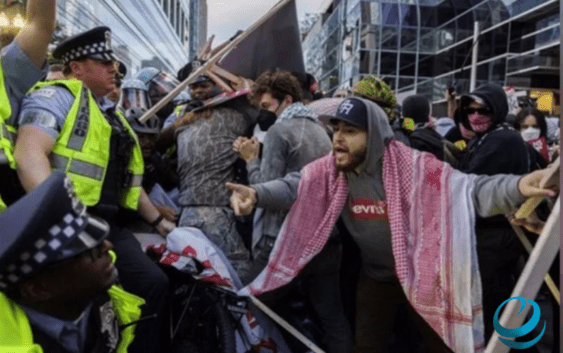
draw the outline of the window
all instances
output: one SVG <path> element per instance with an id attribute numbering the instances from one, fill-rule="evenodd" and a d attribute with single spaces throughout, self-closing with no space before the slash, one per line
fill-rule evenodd
<path id="1" fill-rule="evenodd" d="M 172 27 L 174 27 L 175 13 L 175 11 L 177 0 L 171 0 L 171 4 L 169 16 L 170 24 L 171 22 Z"/>
<path id="2" fill-rule="evenodd" d="M 416 56 L 415 54 L 411 54 L 401 53 L 400 58 L 400 76 L 415 76 L 416 60 Z"/>
<path id="3" fill-rule="evenodd" d="M 167 17 L 169 13 L 169 0 L 163 0 L 162 6 L 164 11 L 166 15 Z"/>
<path id="4" fill-rule="evenodd" d="M 180 20 L 181 25 L 180 32 L 179 36 L 183 44 L 185 44 L 185 15 L 184 11 L 182 11 L 181 16 L 181 22 Z"/>
<path id="5" fill-rule="evenodd" d="M 398 42 L 398 31 L 396 27 L 383 27 L 382 29 L 381 40 L 381 49 L 397 50 Z"/>
<path id="6" fill-rule="evenodd" d="M 381 54 L 381 59 L 380 74 L 382 75 L 391 74 L 395 74 L 397 70 L 397 53 L 383 52 Z"/>
<path id="7" fill-rule="evenodd" d="M 396 4 L 382 3 L 382 23 L 386 25 L 398 25 L 399 23 L 399 15 L 398 4 Z"/>
<path id="8" fill-rule="evenodd" d="M 417 31 L 416 29 L 404 28 L 401 31 L 401 47 L 404 48 L 412 48 L 409 50 L 413 51 L 416 51 L 416 47 Z"/>
<path id="9" fill-rule="evenodd" d="M 432 28 L 436 27 L 436 9 L 433 7 L 424 6 L 420 6 L 420 11 L 421 27 L 427 27 Z"/>
<path id="10" fill-rule="evenodd" d="M 183 12 L 183 11 L 180 6 L 180 4 L 178 1 L 176 4 L 176 10 L 175 29 L 178 36 L 180 35 L 181 12 Z"/>
<path id="11" fill-rule="evenodd" d="M 415 27 L 418 25 L 417 6 L 415 5 L 411 5 L 401 4 L 401 6 L 402 26 L 408 26 Z"/>
<path id="12" fill-rule="evenodd" d="M 162 9 L 163 9 L 165 14 L 166 14 L 167 17 L 168 15 L 168 11 L 169 9 L 168 4 L 168 0 L 163 0 L 162 3 Z"/>

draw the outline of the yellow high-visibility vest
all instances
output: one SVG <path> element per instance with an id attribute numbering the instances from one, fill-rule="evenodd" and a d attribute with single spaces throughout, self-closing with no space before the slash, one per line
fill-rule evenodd
<path id="1" fill-rule="evenodd" d="M 38 344 L 34 343 L 33 338 L 32 330 L 27 316 L 19 305 L 0 292 L 0 327 L 0 352 L 27 353 L 44 353 L 43 349 Z M 144 304 L 145 300 L 125 291 L 114 284 L 107 292 L 110 298 L 115 315 L 120 326 L 139 320 L 141 313 L 139 306 Z M 131 325 L 120 332 L 120 340 L 117 349 L 117 353 L 127 353 L 127 348 L 134 338 L 135 325 Z"/>
<path id="2" fill-rule="evenodd" d="M 95 206 L 100 200 L 103 186 L 110 158 L 110 140 L 112 129 L 91 93 L 80 80 L 72 79 L 37 83 L 29 92 L 32 92 L 43 87 L 57 85 L 66 87 L 74 96 L 75 100 L 68 114 L 59 136 L 49 157 L 52 168 L 63 171 L 71 178 L 78 198 L 87 206 Z M 141 149 L 136 135 L 131 127 L 122 114 L 116 111 L 117 115 L 130 136 L 135 141 L 128 167 L 129 176 L 126 187 L 122 191 L 120 205 L 128 209 L 137 210 L 138 208 L 144 169 L 144 164 Z"/>

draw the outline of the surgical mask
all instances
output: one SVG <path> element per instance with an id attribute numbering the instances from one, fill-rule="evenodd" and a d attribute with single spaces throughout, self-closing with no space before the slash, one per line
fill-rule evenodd
<path id="1" fill-rule="evenodd" d="M 538 128 L 531 127 L 523 131 L 521 131 L 521 134 L 525 142 L 526 141 L 527 142 L 531 140 L 536 139 L 540 137 L 540 129 Z"/>
<path id="2" fill-rule="evenodd" d="M 277 115 L 275 113 L 268 110 L 261 109 L 257 118 L 257 122 L 259 126 L 262 131 L 266 131 L 275 123 L 277 119 Z"/>

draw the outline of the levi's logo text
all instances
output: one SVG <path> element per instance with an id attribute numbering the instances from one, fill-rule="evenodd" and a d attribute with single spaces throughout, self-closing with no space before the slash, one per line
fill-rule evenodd
<path id="1" fill-rule="evenodd" d="M 352 218 L 360 220 L 388 220 L 387 205 L 387 201 L 376 201 L 368 199 L 356 199 L 351 202 L 350 207 Z"/>
<path id="2" fill-rule="evenodd" d="M 526 349 L 533 346 L 540 340 L 544 333 L 546 328 L 546 321 L 543 322 L 543 328 L 540 334 L 535 338 L 529 341 L 523 342 L 518 342 L 502 337 L 514 338 L 521 337 L 530 333 L 539 323 L 541 312 L 539 306 L 535 301 L 523 298 L 524 297 L 512 297 L 512 298 L 505 300 L 496 310 L 493 321 L 495 331 L 500 335 L 499 340 L 508 347 L 515 349 Z M 529 321 L 519 327 L 510 329 L 502 326 L 499 321 L 499 313 L 502 307 L 512 300 L 520 300 L 520 309 L 517 315 L 521 313 L 526 306 L 527 303 L 532 306 L 533 314 Z"/>

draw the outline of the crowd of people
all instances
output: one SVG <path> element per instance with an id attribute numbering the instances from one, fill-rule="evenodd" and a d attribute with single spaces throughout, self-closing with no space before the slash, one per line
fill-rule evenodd
<path id="1" fill-rule="evenodd" d="M 300 283 L 325 335 L 319 344 L 328 352 L 470 352 L 482 350 L 493 333 L 493 315 L 498 306 L 510 296 L 526 254 L 507 217 L 529 197 L 540 196 L 548 198 L 528 219 L 512 220 L 532 232 L 540 233 L 558 190 L 538 186 L 559 153 L 559 128 L 534 107 L 525 107 L 511 116 L 503 87 L 488 83 L 459 98 L 447 91 L 448 117 L 432 117 L 428 99 L 423 95 L 409 96 L 399 105 L 392 89 L 380 78 L 368 75 L 353 87 L 336 90 L 333 97 L 323 97 L 311 75 L 271 68 L 231 96 L 206 72 L 192 79 L 189 88 L 144 122 L 139 118 L 205 63 L 196 57 L 175 75 L 153 68 L 144 68 L 125 81 L 127 69 L 113 54 L 110 27 L 98 27 L 59 42 L 51 55 L 59 64 L 48 66 L 47 50 L 55 25 L 56 0 L 28 0 L 28 24 L 1 53 L 0 122 L 0 347 L 41 347 L 44 352 L 166 352 L 169 278 L 144 252 L 134 234 L 156 232 L 164 238 L 177 227 L 197 227 L 226 255 L 245 287 L 240 292 L 255 295 L 277 311 L 292 288 Z"/>

